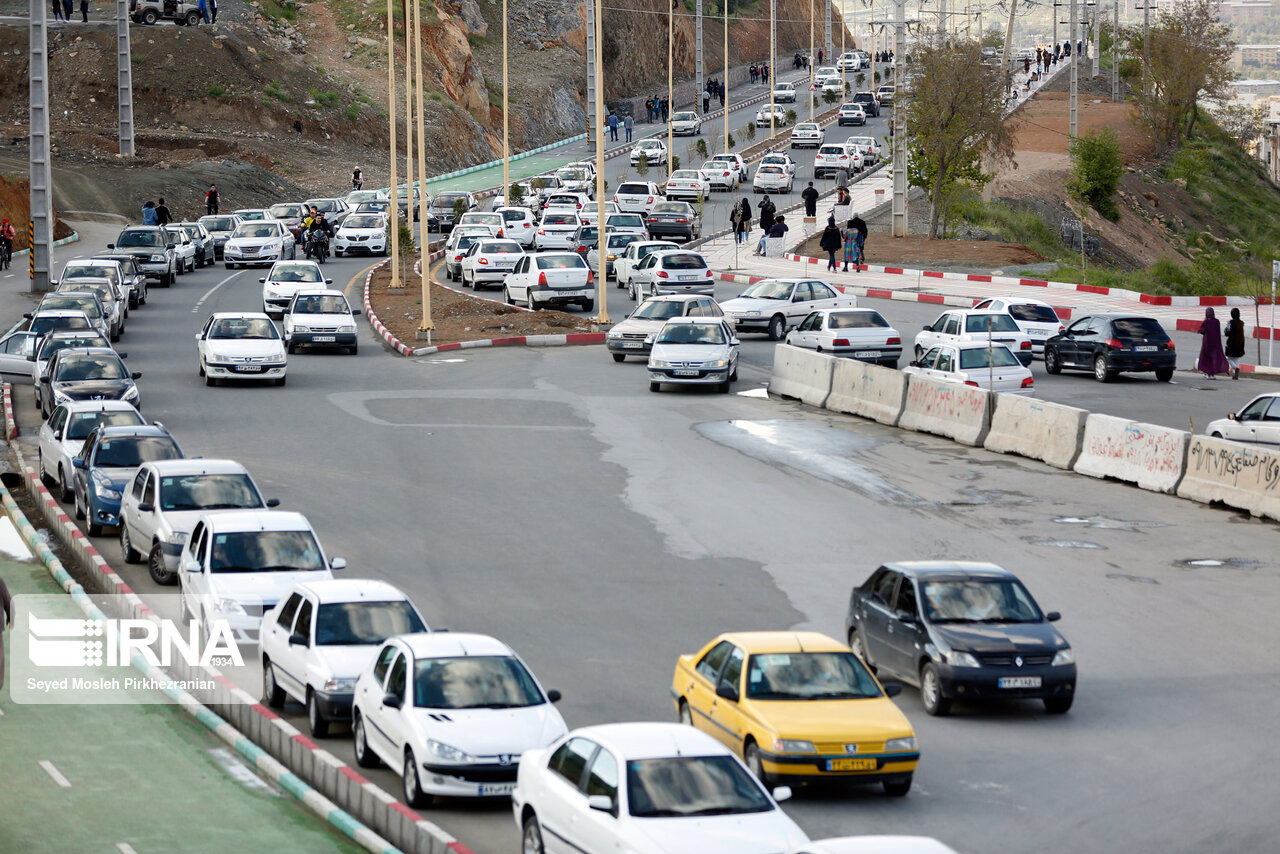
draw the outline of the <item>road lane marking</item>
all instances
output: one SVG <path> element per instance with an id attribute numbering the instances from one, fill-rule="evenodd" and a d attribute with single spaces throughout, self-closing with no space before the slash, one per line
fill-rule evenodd
<path id="1" fill-rule="evenodd" d="M 123 842 L 117 843 L 116 847 L 121 854 L 137 854 L 137 851 L 128 843 Z"/>
<path id="2" fill-rule="evenodd" d="M 207 291 L 200 298 L 195 304 L 191 313 L 197 313 L 200 309 L 203 303 L 216 291 L 234 278 L 240 275 L 245 270 L 241 270 L 228 276 Z"/>
<path id="3" fill-rule="evenodd" d="M 352 277 L 343 291 L 344 294 L 350 302 L 351 290 L 358 283 L 363 284 L 364 279 L 373 268 L 385 262 L 376 262 L 369 265 L 364 268 Z M 361 298 L 361 303 L 364 301 Z"/>
<path id="4" fill-rule="evenodd" d="M 50 760 L 40 760 L 38 764 L 53 780 L 59 787 L 66 788 L 71 788 L 71 783 L 58 770 Z"/>

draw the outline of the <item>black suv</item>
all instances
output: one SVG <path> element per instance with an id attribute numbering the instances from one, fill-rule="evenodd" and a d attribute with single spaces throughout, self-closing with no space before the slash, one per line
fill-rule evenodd
<path id="1" fill-rule="evenodd" d="M 873 92 L 868 91 L 855 93 L 851 102 L 861 104 L 868 117 L 879 117 L 880 113 L 880 105 Z"/>
<path id="2" fill-rule="evenodd" d="M 1172 378 L 1176 364 L 1176 352 L 1174 343 L 1156 319 L 1147 317 L 1114 315 L 1094 315 L 1081 318 L 1071 323 L 1062 333 L 1047 340 L 1044 349 L 1045 368 L 1049 374 L 1059 374 L 1064 368 L 1092 371 L 1099 382 L 1108 382 L 1120 372 L 1154 372 L 1158 381 L 1167 382 Z"/>

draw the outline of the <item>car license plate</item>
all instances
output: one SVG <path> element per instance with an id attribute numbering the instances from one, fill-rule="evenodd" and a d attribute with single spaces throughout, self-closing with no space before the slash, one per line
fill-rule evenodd
<path id="1" fill-rule="evenodd" d="M 1047 337 L 1049 333 L 1047 330 L 1030 330 L 1028 334 L 1032 337 Z"/>
<path id="2" fill-rule="evenodd" d="M 678 369 L 673 372 L 675 376 L 688 377 L 698 377 L 701 371 L 686 369 Z"/>
<path id="3" fill-rule="evenodd" d="M 680 281 L 695 281 L 697 277 L 692 275 L 682 275 L 678 277 Z"/>
<path id="4" fill-rule="evenodd" d="M 876 358 L 880 356 L 880 351 L 872 350 L 865 351 L 855 351 L 853 355 L 857 358 Z"/>
<path id="5" fill-rule="evenodd" d="M 317 335 L 313 337 L 313 341 L 319 343 L 331 342 L 335 342 L 336 340 L 335 336 L 329 335 Z"/>
<path id="6" fill-rule="evenodd" d="M 833 759 L 827 761 L 827 771 L 874 771 L 877 767 L 877 760 L 873 758 L 857 758 L 855 759 Z"/>
<path id="7" fill-rule="evenodd" d="M 624 342 L 622 346 L 625 348 L 640 348 L 643 346 L 643 342 Z"/>
<path id="8" fill-rule="evenodd" d="M 1134 350 L 1137 352 L 1154 352 L 1158 350 L 1158 347 L 1153 345 L 1143 345 L 1139 346 L 1135 346 Z"/>
<path id="9" fill-rule="evenodd" d="M 257 371 L 258 367 L 254 365 L 236 365 L 235 368 L 236 371 L 245 372 L 250 372 Z"/>
<path id="10" fill-rule="evenodd" d="M 494 796 L 509 795 L 513 793 L 515 788 L 515 782 L 510 783 L 488 784 L 479 786 L 479 796 Z"/>
<path id="11" fill-rule="evenodd" d="M 1038 676 L 1030 677 L 1003 677 L 998 680 L 998 687 L 1015 689 L 1020 688 L 1040 688 L 1042 685 L 1042 678 Z"/>

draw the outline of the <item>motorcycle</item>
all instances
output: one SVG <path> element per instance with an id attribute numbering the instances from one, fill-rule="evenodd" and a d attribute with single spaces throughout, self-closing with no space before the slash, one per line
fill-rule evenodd
<path id="1" fill-rule="evenodd" d="M 329 243 L 330 239 L 328 233 L 322 230 L 317 229 L 309 234 L 307 242 L 306 254 L 308 258 L 314 258 L 318 263 L 323 264 L 326 262 L 329 252 Z"/>

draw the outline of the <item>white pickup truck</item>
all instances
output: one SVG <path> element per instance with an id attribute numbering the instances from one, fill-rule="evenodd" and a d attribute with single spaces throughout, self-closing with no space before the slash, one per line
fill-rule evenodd
<path id="1" fill-rule="evenodd" d="M 721 303 L 721 307 L 727 316 L 735 320 L 737 332 L 763 331 L 767 333 L 771 340 L 781 340 L 788 330 L 799 324 L 810 312 L 822 309 L 857 308 L 856 296 L 844 294 L 825 281 L 809 279 L 767 279 L 751 285 L 738 297 Z"/>

